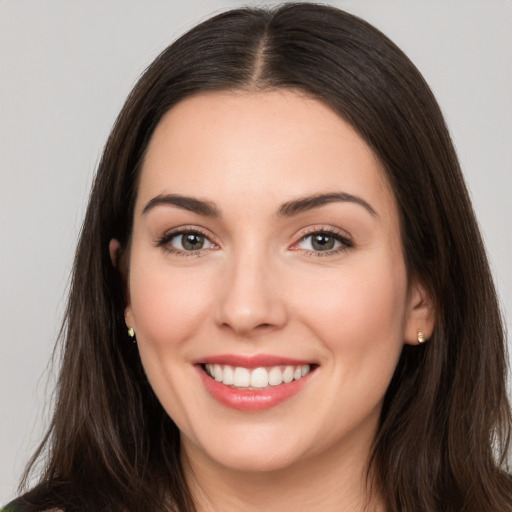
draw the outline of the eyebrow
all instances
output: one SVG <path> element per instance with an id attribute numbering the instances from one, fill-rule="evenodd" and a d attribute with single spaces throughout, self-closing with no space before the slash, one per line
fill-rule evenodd
<path id="1" fill-rule="evenodd" d="M 375 210 L 370 204 L 360 197 L 343 192 L 336 192 L 334 193 L 327 193 L 304 197 L 284 203 L 278 210 L 278 216 L 286 217 L 290 217 L 309 210 L 314 209 L 327 204 L 335 202 L 348 202 L 358 204 L 364 208 L 373 216 L 379 216 Z"/>
<path id="2" fill-rule="evenodd" d="M 143 215 L 146 214 L 155 207 L 161 205 L 169 205 L 178 207 L 204 216 L 213 217 L 220 217 L 220 212 L 214 203 L 190 197 L 174 194 L 167 194 L 165 195 L 159 195 L 150 200 L 145 206 L 142 212 Z"/>
<path id="3" fill-rule="evenodd" d="M 317 208 L 333 202 L 348 202 L 358 204 L 368 211 L 373 216 L 379 216 L 370 204 L 360 197 L 343 192 L 336 192 L 334 193 L 326 193 L 303 197 L 282 204 L 278 210 L 277 215 L 280 217 L 291 217 L 303 212 Z M 151 210 L 160 205 L 168 205 L 175 206 L 208 217 L 220 217 L 221 213 L 217 206 L 212 202 L 198 199 L 192 197 L 175 194 L 167 194 L 154 197 L 146 204 L 142 212 L 143 216 Z"/>

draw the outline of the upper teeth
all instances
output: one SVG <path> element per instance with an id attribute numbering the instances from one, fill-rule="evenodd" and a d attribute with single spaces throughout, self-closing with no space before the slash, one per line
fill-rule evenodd
<path id="1" fill-rule="evenodd" d="M 229 365 L 207 364 L 205 366 L 207 373 L 217 381 L 230 386 L 245 388 L 264 388 L 268 386 L 274 386 L 300 379 L 310 372 L 310 365 L 308 364 L 297 366 L 286 366 L 262 367 L 251 369 L 243 367 L 234 367 Z"/>

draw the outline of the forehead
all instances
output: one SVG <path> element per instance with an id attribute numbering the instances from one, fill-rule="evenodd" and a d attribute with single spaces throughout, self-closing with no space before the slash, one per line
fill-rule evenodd
<path id="1" fill-rule="evenodd" d="M 246 208 L 253 204 L 261 207 L 270 202 L 280 203 L 302 195 L 339 191 L 351 194 L 363 195 L 369 201 L 388 208 L 395 203 L 379 161 L 369 147 L 350 125 L 324 103 L 293 91 L 280 90 L 260 93 L 236 92 L 217 92 L 200 94 L 184 100 L 176 105 L 162 118 L 151 139 L 142 168 L 137 204 L 138 211 L 150 199 L 160 194 L 171 193 L 193 195 L 215 201 L 238 202 Z"/>

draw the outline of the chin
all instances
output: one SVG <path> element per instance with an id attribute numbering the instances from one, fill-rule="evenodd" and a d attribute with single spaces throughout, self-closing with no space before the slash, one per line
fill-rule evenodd
<path id="1" fill-rule="evenodd" d="M 266 473 L 283 470 L 297 462 L 298 457 L 290 453 L 272 452 L 265 448 L 261 447 L 257 452 L 254 448 L 247 451 L 235 450 L 220 454 L 216 453 L 212 453 L 211 455 L 217 463 L 225 468 L 233 471 L 249 473 Z"/>
<path id="2" fill-rule="evenodd" d="M 208 459 L 215 464 L 228 470 L 242 472 L 270 472 L 282 470 L 296 463 L 305 455 L 299 439 L 294 439 L 289 435 L 290 429 L 287 429 L 284 435 L 274 431 L 273 433 L 263 430 L 252 429 L 252 433 L 245 431 L 245 435 L 239 436 L 232 432 L 225 436 L 216 436 L 215 442 L 208 438 L 201 442 L 190 443 L 186 441 L 182 441 L 184 450 L 188 457 L 193 458 L 199 457 Z"/>

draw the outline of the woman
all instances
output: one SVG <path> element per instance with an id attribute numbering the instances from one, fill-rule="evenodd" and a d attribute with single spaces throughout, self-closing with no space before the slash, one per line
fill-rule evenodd
<path id="1" fill-rule="evenodd" d="M 65 345 L 54 419 L 35 460 L 47 452 L 47 465 L 38 485 L 7 510 L 260 510 L 491 511 L 512 509 L 511 481 L 502 467 L 508 444 L 510 411 L 506 396 L 504 342 L 496 298 L 482 243 L 451 142 L 436 102 L 420 74 L 397 47 L 365 22 L 330 7 L 299 3 L 266 10 L 236 10 L 214 17 L 183 36 L 154 61 L 131 93 L 108 140 L 93 189 L 75 261 L 65 328 Z"/>

